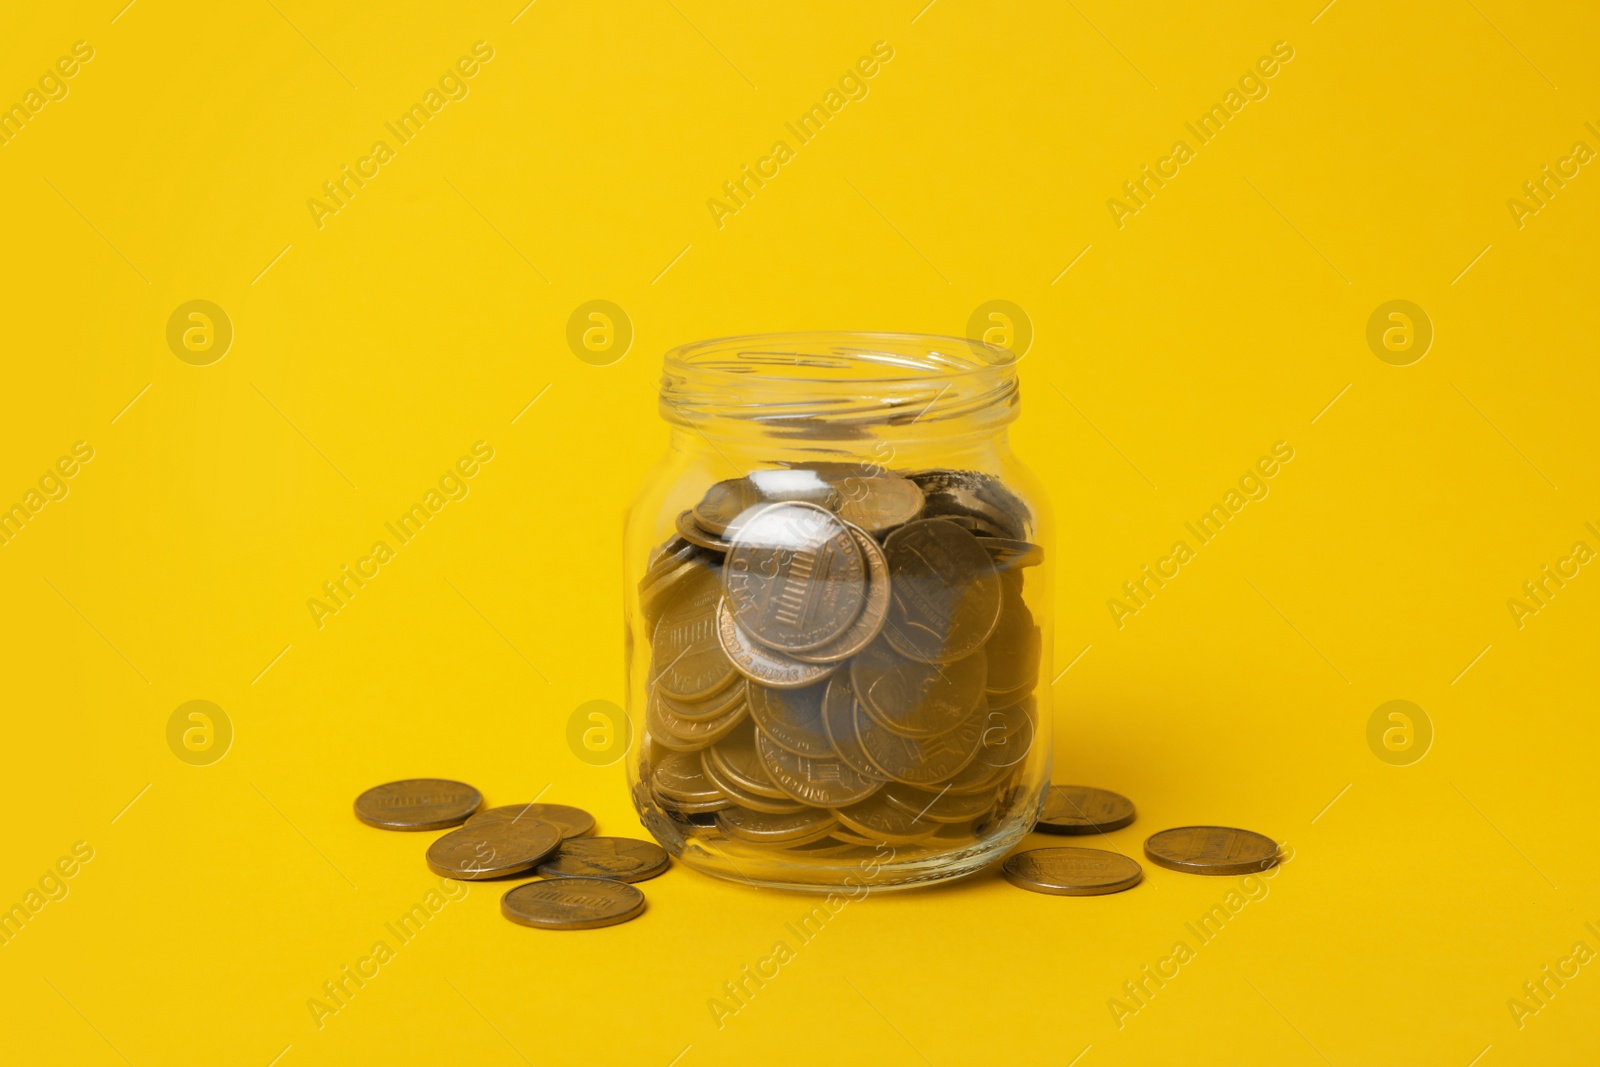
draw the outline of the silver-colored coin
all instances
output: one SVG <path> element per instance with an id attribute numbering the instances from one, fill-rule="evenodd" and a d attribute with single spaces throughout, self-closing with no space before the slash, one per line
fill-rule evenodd
<path id="1" fill-rule="evenodd" d="M 460 880 L 479 880 L 517 874 L 532 868 L 562 845 L 561 831 L 555 825 L 534 821 L 515 824 L 505 823 L 483 827 L 461 827 L 443 835 L 430 844 L 426 854 L 427 865 L 436 875 Z"/>
<path id="2" fill-rule="evenodd" d="M 1116 893 L 1133 887 L 1142 880 L 1142 869 L 1136 861 L 1126 856 L 1104 850 L 1072 847 L 1052 847 L 1019 852 L 1008 858 L 1002 866 L 1003 876 L 1014 885 L 1033 892 L 1057 895 L 1083 896 Z"/>
<path id="3" fill-rule="evenodd" d="M 836 757 L 816 758 L 797 755 L 781 748 L 764 734 L 758 734 L 756 747 L 759 757 L 774 783 L 790 797 L 810 806 L 820 808 L 837 808 L 857 803 L 869 797 L 884 784 L 879 778 L 858 775 Z"/>
<path id="4" fill-rule="evenodd" d="M 827 509 L 806 503 L 779 503 L 766 507 L 740 523 L 724 567 L 723 585 L 732 615 L 742 630 L 757 642 L 782 652 L 811 650 L 827 644 L 845 632 L 860 613 L 867 595 L 866 565 L 860 549 L 848 528 Z"/>
<path id="5" fill-rule="evenodd" d="M 618 924 L 636 917 L 645 910 L 645 896 L 636 887 L 619 881 L 597 878 L 564 877 L 545 881 L 530 882 L 513 888 L 502 896 L 501 908 L 504 917 L 517 924 L 548 929 L 590 929 Z"/>
<path id="6" fill-rule="evenodd" d="M 576 807 L 546 803 L 526 803 L 501 806 L 480 811 L 467 820 L 466 827 L 485 827 L 503 824 L 525 824 L 529 822 L 543 822 L 556 826 L 564 839 L 589 834 L 596 828 L 593 815 Z"/>
<path id="7" fill-rule="evenodd" d="M 405 831 L 438 830 L 460 825 L 482 804 L 482 795 L 476 788 L 458 781 L 428 778 L 395 781 L 373 787 L 360 794 L 354 803 L 354 813 L 361 822 L 378 828 Z"/>
<path id="8" fill-rule="evenodd" d="M 771 688 L 790 689 L 813 685 L 837 670 L 837 663 L 810 664 L 754 642 L 735 620 L 725 597 L 717 609 L 716 621 L 718 636 L 724 651 L 737 671 L 752 681 Z"/>
<path id="9" fill-rule="evenodd" d="M 634 882 L 650 879 L 664 872 L 671 863 L 666 851 L 653 842 L 621 837 L 581 837 L 566 840 L 554 854 L 537 865 L 537 874 L 549 878 L 592 877 Z"/>

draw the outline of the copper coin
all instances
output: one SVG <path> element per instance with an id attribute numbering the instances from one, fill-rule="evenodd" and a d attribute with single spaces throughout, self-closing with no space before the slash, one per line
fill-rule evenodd
<path id="1" fill-rule="evenodd" d="M 1111 791 L 1092 787 L 1071 785 L 1051 785 L 1043 812 L 1035 829 L 1041 832 L 1065 835 L 1081 835 L 1110 832 L 1130 825 L 1136 818 L 1135 806 L 1128 798 Z"/>
<path id="2" fill-rule="evenodd" d="M 1084 896 L 1116 893 L 1133 887 L 1142 880 L 1142 869 L 1136 861 L 1126 856 L 1104 850 L 1072 847 L 1053 847 L 1015 853 L 1002 866 L 1003 876 L 1014 885 L 1033 892 L 1058 895 Z"/>
<path id="3" fill-rule="evenodd" d="M 826 837 L 839 824 L 829 811 L 805 808 L 798 812 L 785 815 L 776 815 L 732 807 L 718 813 L 715 824 L 729 836 L 740 840 L 765 844 L 779 843 L 786 847 L 794 847 Z"/>
<path id="4" fill-rule="evenodd" d="M 950 517 L 975 519 L 992 528 L 995 535 L 1012 539 L 1023 539 L 1032 518 L 1025 503 L 995 477 L 975 471 L 925 470 L 909 472 L 905 476 L 923 490 L 925 497 L 924 517 Z"/>
<path id="5" fill-rule="evenodd" d="M 772 779 L 756 749 L 756 732 L 751 724 L 745 724 L 702 754 L 702 762 L 714 782 L 729 780 L 743 791 L 775 800 L 788 802 L 790 798 Z"/>
<path id="6" fill-rule="evenodd" d="M 925 506 L 922 490 L 908 479 L 869 461 L 858 462 L 831 462 L 808 464 L 807 468 L 832 489 L 833 496 L 825 503 L 842 519 L 876 536 L 920 517 Z"/>
<path id="7" fill-rule="evenodd" d="M 645 897 L 636 887 L 619 881 L 600 878 L 565 877 L 546 881 L 530 882 L 513 888 L 502 896 L 501 908 L 504 917 L 517 924 L 548 929 L 590 929 L 618 924 L 636 917 L 645 910 Z"/>
<path id="8" fill-rule="evenodd" d="M 774 468 L 754 471 L 745 477 L 718 482 L 711 487 L 693 510 L 696 526 L 718 535 L 724 535 L 755 511 L 769 504 L 780 502 L 808 502 L 833 509 L 834 488 L 809 469 Z"/>
<path id="9" fill-rule="evenodd" d="M 758 755 L 773 782 L 788 796 L 810 806 L 820 808 L 836 808 L 857 803 L 872 795 L 884 784 L 880 778 L 859 775 L 836 757 L 817 758 L 797 755 L 781 748 L 764 734 L 758 734 L 756 745 Z"/>
<path id="10" fill-rule="evenodd" d="M 749 686 L 750 716 L 760 731 L 780 747 L 802 756 L 822 758 L 837 758 L 823 723 L 822 710 L 825 684 L 817 684 L 797 689 L 779 689 L 756 685 Z"/>
<path id="11" fill-rule="evenodd" d="M 837 638 L 822 647 L 808 651 L 792 653 L 793 658 L 810 663 L 829 663 L 841 661 L 858 653 L 872 642 L 881 631 L 887 619 L 892 596 L 887 561 L 877 542 L 858 528 L 851 527 L 851 532 L 867 563 L 868 575 L 867 597 L 861 612 L 847 630 Z"/>
<path id="12" fill-rule="evenodd" d="M 999 621 L 1002 592 L 999 576 L 991 559 L 975 536 L 953 523 L 937 519 L 924 519 L 904 525 L 889 535 L 884 544 L 893 595 L 884 637 L 903 655 L 928 663 L 951 663 L 976 652 L 993 633 Z"/>
<path id="13" fill-rule="evenodd" d="M 778 503 L 760 510 L 739 526 L 723 572 L 723 583 L 732 615 L 743 631 L 760 643 L 780 651 L 804 651 L 820 647 L 840 636 L 855 621 L 865 602 L 867 587 L 865 560 L 850 530 L 828 510 L 808 503 Z"/>
<path id="14" fill-rule="evenodd" d="M 703 774 L 701 757 L 692 753 L 668 752 L 654 762 L 649 778 L 651 788 L 663 797 L 680 804 L 695 805 L 713 803 L 721 798 L 721 793 Z"/>
<path id="15" fill-rule="evenodd" d="M 717 553 L 726 553 L 731 546 L 725 539 L 700 527 L 696 522 L 692 511 L 684 511 L 678 517 L 675 525 L 679 536 L 693 545 Z"/>
<path id="16" fill-rule="evenodd" d="M 707 698 L 696 701 L 684 701 L 663 693 L 659 695 L 662 708 L 678 719 L 693 721 L 702 721 L 717 718 L 732 710 L 741 702 L 747 699 L 747 685 L 742 677 L 735 680 L 733 684 Z"/>
<path id="17" fill-rule="evenodd" d="M 563 844 L 561 832 L 555 825 L 534 821 L 525 821 L 514 825 L 506 823 L 484 827 L 461 827 L 436 839 L 427 850 L 426 859 L 429 868 L 438 875 L 463 880 L 479 880 L 521 873 L 533 867 Z"/>
<path id="18" fill-rule="evenodd" d="M 717 637 L 715 618 L 721 592 L 717 574 L 701 567 L 684 579 L 680 590 L 662 614 L 652 640 L 652 681 L 664 693 L 686 701 L 702 700 L 720 691 L 735 680 L 737 673 Z"/>
<path id="19" fill-rule="evenodd" d="M 776 815 L 796 814 L 805 810 L 805 806 L 789 798 L 773 787 L 772 792 L 779 795 L 775 797 L 761 794 L 748 789 L 723 769 L 721 764 L 711 756 L 711 749 L 701 754 L 704 775 L 719 791 L 727 802 L 717 810 L 733 805 L 753 811 Z"/>
<path id="20" fill-rule="evenodd" d="M 988 814 L 996 805 L 995 794 L 960 795 L 946 790 L 922 789 L 898 783 L 890 783 L 883 788 L 883 795 L 889 804 L 921 819 L 943 824 L 965 823 Z"/>
<path id="21" fill-rule="evenodd" d="M 908 738 L 931 737 L 948 731 L 966 719 L 983 700 L 986 675 L 986 655 L 982 650 L 950 664 L 928 663 L 903 656 L 882 639 L 853 659 L 850 672 L 853 689 L 861 706 L 884 728 Z"/>
<path id="22" fill-rule="evenodd" d="M 979 536 L 980 542 L 989 553 L 997 568 L 1003 571 L 1014 571 L 1041 564 L 1044 558 L 1044 551 L 1041 546 L 1029 542 L 994 536 Z"/>
<path id="23" fill-rule="evenodd" d="M 1037 683 L 1042 651 L 1042 634 L 1016 583 L 1005 582 L 1000 619 L 985 648 L 987 659 L 986 689 L 990 694 L 1007 696 L 1006 703 L 1012 703 L 1032 690 Z"/>
<path id="24" fill-rule="evenodd" d="M 664 569 L 656 576 L 651 577 L 648 585 L 641 587 L 639 598 L 639 608 L 648 632 L 653 635 L 662 613 L 681 591 L 685 580 L 697 573 L 709 570 L 715 574 L 718 570 L 702 555 Z"/>
<path id="25" fill-rule="evenodd" d="M 1270 838 L 1255 832 L 1218 826 L 1189 826 L 1160 831 L 1145 841 L 1145 853 L 1152 862 L 1172 870 L 1205 875 L 1227 875 L 1255 873 L 1277 865 L 1279 845 Z"/>
<path id="26" fill-rule="evenodd" d="M 475 788 L 459 781 L 427 778 L 390 782 L 366 790 L 354 802 L 354 814 L 363 823 L 377 828 L 406 831 L 438 830 L 460 825 L 477 810 L 482 801 L 481 793 Z"/>
<path id="27" fill-rule="evenodd" d="M 649 700 L 646 711 L 646 725 L 650 738 L 664 748 L 681 752 L 692 752 L 706 747 L 732 732 L 748 715 L 748 703 L 742 700 L 718 717 L 705 720 L 682 720 L 664 707 L 663 695 L 657 692 Z"/>
<path id="28" fill-rule="evenodd" d="M 485 827 L 504 823 L 517 824 L 535 821 L 548 823 L 557 827 L 564 839 L 591 833 L 595 826 L 595 819 L 591 814 L 578 808 L 564 805 L 541 803 L 526 803 L 501 806 L 480 811 L 467 820 L 465 825 L 469 827 Z"/>
<path id="29" fill-rule="evenodd" d="M 881 842 L 893 845 L 909 845 L 925 839 L 937 832 L 940 824 L 927 820 L 920 820 L 912 813 L 908 813 L 890 804 L 883 795 L 879 794 L 854 805 L 833 810 L 843 829 L 865 837 L 868 843 Z"/>
<path id="30" fill-rule="evenodd" d="M 636 839 L 617 837 L 581 837 L 563 842 L 555 854 L 537 865 L 537 874 L 546 877 L 593 877 L 613 879 L 630 883 L 650 879 L 664 872 L 669 866 L 669 855 L 657 843 Z"/>
<path id="31" fill-rule="evenodd" d="M 851 686 L 849 672 L 840 672 L 829 679 L 826 685 L 822 709 L 824 727 L 835 752 L 844 763 L 857 773 L 869 777 L 883 777 L 882 773 L 868 758 L 857 738 L 856 719 L 858 702 Z"/>
<path id="32" fill-rule="evenodd" d="M 910 785 L 929 785 L 947 780 L 973 762 L 981 746 L 985 720 L 981 713 L 972 715 L 954 729 L 932 738 L 918 739 L 909 738 L 885 729 L 863 710 L 858 700 L 855 718 L 857 742 L 872 764 L 885 776 Z"/>
<path id="33" fill-rule="evenodd" d="M 784 689 L 810 686 L 825 678 L 836 670 L 839 665 L 832 663 L 814 664 L 806 663 L 755 642 L 735 620 L 725 597 L 718 607 L 716 618 L 718 636 L 723 649 L 738 672 L 761 686 Z"/>

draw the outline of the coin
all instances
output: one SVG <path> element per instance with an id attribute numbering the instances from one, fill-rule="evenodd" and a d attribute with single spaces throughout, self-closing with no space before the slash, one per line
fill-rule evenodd
<path id="1" fill-rule="evenodd" d="M 858 617 L 843 634 L 822 647 L 808 651 L 791 653 L 793 658 L 810 663 L 833 663 L 849 658 L 867 647 L 881 631 L 887 619 L 892 596 L 887 561 L 877 542 L 857 528 L 849 528 L 867 564 L 868 572 L 866 601 Z"/>
<path id="2" fill-rule="evenodd" d="M 564 805 L 541 803 L 527 803 L 501 806 L 480 811 L 467 820 L 465 825 L 469 827 L 484 827 L 506 823 L 515 825 L 533 821 L 543 822 L 556 826 L 564 839 L 591 833 L 595 826 L 594 816 L 578 808 Z"/>
<path id="3" fill-rule="evenodd" d="M 669 858 L 665 850 L 653 842 L 621 837 L 580 837 L 564 841 L 554 855 L 537 864 L 537 874 L 548 878 L 587 877 L 606 878 L 626 882 L 635 882 L 650 879 L 664 872 L 669 867 Z"/>
<path id="4" fill-rule="evenodd" d="M 663 710 L 671 713 L 675 718 L 690 721 L 703 721 L 717 718 L 734 709 L 737 704 L 747 699 L 748 694 L 745 680 L 739 677 L 733 684 L 713 695 L 698 701 L 683 701 L 662 693 L 660 697 Z"/>
<path id="5" fill-rule="evenodd" d="M 704 748 L 730 733 L 747 717 L 748 703 L 742 700 L 717 718 L 705 720 L 686 720 L 678 718 L 664 707 L 664 696 L 657 691 L 646 708 L 646 724 L 652 738 L 663 747 L 674 751 L 691 752 Z"/>
<path id="6" fill-rule="evenodd" d="M 764 795 L 745 788 L 738 780 L 728 775 L 711 755 L 711 750 L 707 750 L 701 754 L 704 775 L 720 792 L 726 802 L 721 808 L 735 805 L 752 811 L 776 815 L 795 814 L 806 810 L 806 806 L 789 798 L 774 787 L 772 791 L 777 797 Z"/>
<path id="7" fill-rule="evenodd" d="M 833 496 L 827 503 L 840 518 L 863 529 L 872 535 L 880 536 L 892 529 L 918 518 L 923 512 L 924 498 L 921 490 L 907 478 L 870 462 L 826 462 L 807 465 L 820 479 L 832 488 Z"/>
<path id="8" fill-rule="evenodd" d="M 829 811 L 809 808 L 787 815 L 774 815 L 733 807 L 717 813 L 716 824 L 729 836 L 741 840 L 759 843 L 781 843 L 786 847 L 794 847 L 824 838 L 839 824 Z"/>
<path id="9" fill-rule="evenodd" d="M 746 677 L 764 686 L 776 688 L 794 688 L 812 685 L 835 671 L 838 665 L 831 663 L 815 664 L 805 663 L 754 642 L 735 621 L 725 597 L 718 607 L 716 619 L 720 643 L 736 669 Z"/>
<path id="10" fill-rule="evenodd" d="M 880 639 L 852 661 L 850 672 L 853 690 L 861 706 L 884 728 L 906 737 L 930 737 L 949 731 L 969 716 L 983 699 L 986 674 L 986 655 L 981 651 L 950 664 L 934 664 L 906 658 Z"/>
<path id="11" fill-rule="evenodd" d="M 619 881 L 600 878 L 565 877 L 546 881 L 531 882 L 515 887 L 502 896 L 501 908 L 504 918 L 522 925 L 550 929 L 583 929 L 603 927 L 625 922 L 641 914 L 645 908 L 645 896 L 636 887 Z"/>
<path id="12" fill-rule="evenodd" d="M 780 651 L 804 651 L 825 645 L 843 633 L 861 612 L 866 596 L 866 573 L 861 551 L 847 527 L 826 509 L 807 503 L 771 504 L 740 524 L 724 568 L 723 583 L 733 617 L 743 631 L 762 644 Z"/>
<path id="13" fill-rule="evenodd" d="M 700 527 L 696 522 L 693 511 L 685 511 L 678 516 L 675 526 L 679 536 L 695 546 L 717 553 L 726 553 L 731 546 L 727 540 Z"/>
<path id="14" fill-rule="evenodd" d="M 938 823 L 964 823 L 985 815 L 995 807 L 994 794 L 958 795 L 945 790 L 931 791 L 893 782 L 884 786 L 883 795 L 889 804 L 919 818 Z"/>
<path id="15" fill-rule="evenodd" d="M 725 534 L 751 512 L 774 502 L 807 502 L 831 508 L 835 490 L 813 471 L 806 469 L 777 468 L 751 472 L 748 476 L 719 482 L 712 486 L 693 510 L 696 524 L 705 531 L 720 535 Z"/>
<path id="16" fill-rule="evenodd" d="M 1098 849 L 1071 847 L 1052 847 L 1019 852 L 1008 858 L 1002 866 L 1003 876 L 1015 886 L 1038 893 L 1081 896 L 1116 893 L 1133 887 L 1142 880 L 1142 869 L 1136 861 L 1126 856 Z"/>
<path id="17" fill-rule="evenodd" d="M 701 556 L 667 568 L 651 579 L 650 584 L 641 588 L 639 600 L 640 612 L 649 633 L 653 635 L 662 613 L 681 590 L 679 585 L 694 573 L 709 570 L 716 574 L 716 569 Z"/>
<path id="18" fill-rule="evenodd" d="M 1031 611 L 1023 600 L 1019 582 L 1007 581 L 1002 583 L 1003 593 L 1001 614 L 997 625 L 986 646 L 987 662 L 986 690 L 993 695 L 1005 697 L 1005 703 L 1012 703 L 1032 690 L 1036 684 L 1041 660 L 1042 644 L 1040 628 L 1035 625 Z"/>
<path id="19" fill-rule="evenodd" d="M 897 651 L 911 658 L 930 663 L 951 663 L 977 651 L 994 631 L 1000 616 L 1002 592 L 999 576 L 990 557 L 976 537 L 954 523 L 938 519 L 922 519 L 900 527 L 887 537 L 884 546 L 893 594 L 885 636 Z"/>
<path id="20" fill-rule="evenodd" d="M 911 785 L 930 785 L 951 778 L 974 760 L 980 748 L 985 722 L 982 712 L 970 716 L 955 728 L 938 736 L 922 739 L 909 738 L 885 729 L 863 710 L 858 700 L 855 718 L 857 741 L 871 763 L 889 778 Z"/>
<path id="21" fill-rule="evenodd" d="M 993 529 L 994 535 L 1014 539 L 1023 539 L 1031 519 L 1026 505 L 997 479 L 977 471 L 936 470 L 907 472 L 906 477 L 924 491 L 925 501 L 924 517 L 948 517 L 977 519 Z"/>
<path id="22" fill-rule="evenodd" d="M 721 597 L 718 576 L 711 569 L 701 568 L 684 580 L 678 593 L 662 614 L 652 641 L 654 681 L 663 693 L 687 701 L 701 700 L 714 694 L 735 681 L 737 672 L 718 640 L 715 623 L 716 609 Z"/>
<path id="23" fill-rule="evenodd" d="M 740 790 L 776 800 L 787 801 L 791 798 L 773 781 L 756 749 L 756 732 L 748 723 L 703 753 L 702 762 L 713 782 L 729 780 Z"/>
<path id="24" fill-rule="evenodd" d="M 995 536 L 980 536 L 979 541 L 990 554 L 997 568 L 1003 571 L 1013 571 L 1041 564 L 1044 557 L 1044 552 L 1041 546 L 1024 541 Z"/>
<path id="25" fill-rule="evenodd" d="M 654 764 L 650 780 L 653 790 L 669 800 L 685 804 L 695 805 L 716 802 L 722 795 L 705 777 L 700 757 L 691 753 L 668 752 Z"/>
<path id="26" fill-rule="evenodd" d="M 1279 845 L 1270 838 L 1252 831 L 1216 826 L 1189 826 L 1160 831 L 1145 841 L 1145 853 L 1152 862 L 1172 870 L 1205 875 L 1227 875 L 1255 873 L 1277 865 Z"/>
<path id="27" fill-rule="evenodd" d="M 882 773 L 867 756 L 857 738 L 856 724 L 857 700 L 851 686 L 849 672 L 840 672 L 829 679 L 826 685 L 822 709 L 824 726 L 831 744 L 842 762 L 857 773 L 867 777 L 883 777 Z"/>
<path id="28" fill-rule="evenodd" d="M 642 589 L 653 575 L 660 573 L 660 569 L 673 562 L 681 562 L 697 554 L 697 547 L 681 537 L 673 537 L 651 552 L 646 564 L 646 574 L 639 584 Z"/>
<path id="29" fill-rule="evenodd" d="M 915 814 L 906 812 L 890 804 L 884 795 L 879 794 L 851 806 L 835 809 L 833 813 L 844 829 L 866 838 L 868 843 L 882 842 L 893 845 L 909 845 L 930 837 L 938 830 L 939 824 L 928 820 L 919 820 Z"/>
<path id="30" fill-rule="evenodd" d="M 450 831 L 434 841 L 427 850 L 426 859 L 429 868 L 438 875 L 463 880 L 478 880 L 520 873 L 533 867 L 563 844 L 561 831 L 553 824 L 526 820 L 516 824 L 504 823 L 482 827 L 463 827 Z"/>
<path id="31" fill-rule="evenodd" d="M 822 707 L 825 685 L 818 684 L 798 689 L 779 689 L 756 685 L 749 690 L 750 716 L 760 731 L 781 747 L 802 756 L 836 758 L 836 753 L 822 722 Z"/>
<path id="32" fill-rule="evenodd" d="M 1092 787 L 1069 785 L 1051 785 L 1043 811 L 1035 829 L 1042 832 L 1066 835 L 1080 835 L 1110 832 L 1130 825 L 1136 818 L 1134 805 L 1126 797 L 1111 791 Z"/>
<path id="33" fill-rule="evenodd" d="M 788 796 L 810 806 L 821 808 L 834 808 L 854 804 L 869 797 L 884 784 L 880 778 L 859 775 L 836 757 L 817 758 L 797 755 L 781 748 L 764 734 L 758 734 L 756 742 L 757 753 L 773 782 Z"/>
<path id="34" fill-rule="evenodd" d="M 354 801 L 354 813 L 361 822 L 377 828 L 408 831 L 439 830 L 459 825 L 475 812 L 482 801 L 481 793 L 472 786 L 453 780 L 422 778 L 390 782 L 366 790 Z"/>

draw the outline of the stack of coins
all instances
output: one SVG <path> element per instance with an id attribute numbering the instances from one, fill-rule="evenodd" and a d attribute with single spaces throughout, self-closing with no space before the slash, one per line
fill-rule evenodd
<path id="1" fill-rule="evenodd" d="M 889 471 L 881 467 L 828 463 L 760 471 L 717 484 L 675 522 L 676 535 L 651 553 L 637 603 L 651 640 L 637 807 L 658 839 L 681 846 L 686 832 L 792 852 L 795 860 L 881 843 L 955 849 L 980 838 L 986 825 L 1015 807 L 1037 721 L 1034 696 L 1041 660 L 1041 632 L 1024 598 L 1026 569 L 1043 561 L 1043 549 L 1028 540 L 1033 518 L 1020 498 L 997 479 L 981 472 L 951 470 Z"/>

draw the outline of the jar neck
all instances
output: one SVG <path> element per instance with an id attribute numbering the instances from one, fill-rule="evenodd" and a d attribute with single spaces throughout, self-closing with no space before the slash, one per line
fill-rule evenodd
<path id="1" fill-rule="evenodd" d="M 993 470 L 1009 452 L 1010 444 L 1006 426 L 969 428 L 963 432 L 947 425 L 937 433 L 881 433 L 850 438 L 794 440 L 759 432 L 759 426 L 712 426 L 709 430 L 697 425 L 671 425 L 669 447 L 715 470 L 728 470 L 724 477 L 744 474 L 751 470 L 816 462 L 843 461 L 894 470 L 952 467 Z"/>

